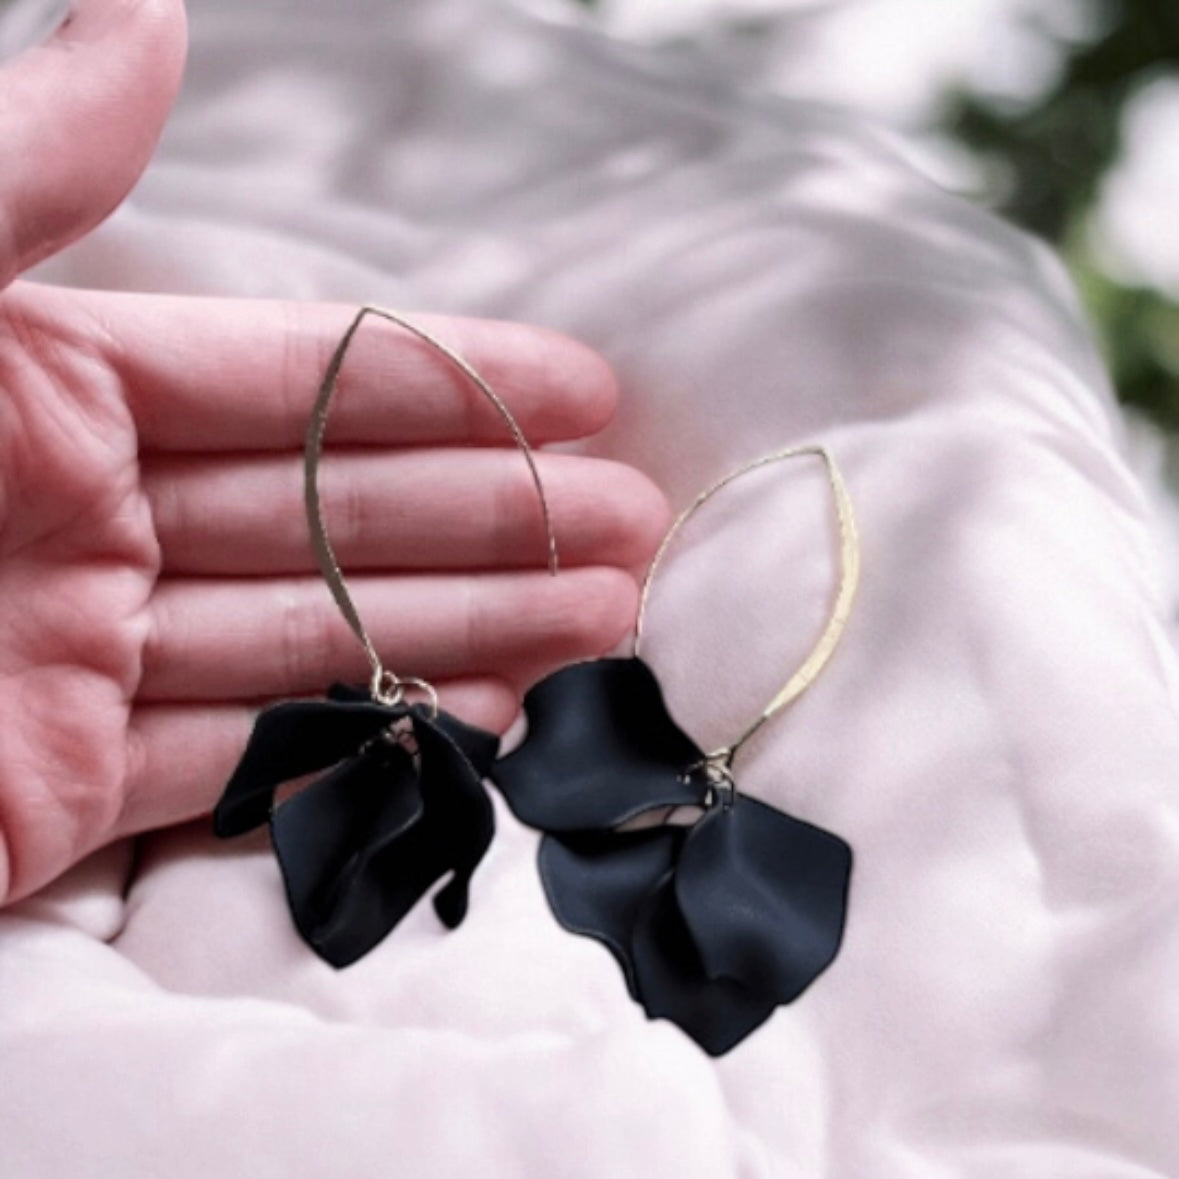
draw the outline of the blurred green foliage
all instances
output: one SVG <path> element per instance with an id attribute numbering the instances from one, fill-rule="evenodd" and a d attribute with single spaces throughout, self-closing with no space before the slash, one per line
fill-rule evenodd
<path id="1" fill-rule="evenodd" d="M 1103 272 L 1090 253 L 1086 229 L 1103 177 L 1119 155 L 1125 106 L 1140 88 L 1163 74 L 1179 75 L 1179 0 L 1105 0 L 1098 9 L 1094 33 L 1089 39 L 1060 45 L 1061 67 L 1056 83 L 1034 100 L 1022 104 L 966 93 L 951 96 L 942 124 L 952 136 L 988 163 L 1000 182 L 993 204 L 1011 219 L 1058 246 L 1070 267 L 1105 346 L 1120 395 L 1171 430 L 1179 430 L 1179 304 L 1154 289 L 1123 285 Z"/>

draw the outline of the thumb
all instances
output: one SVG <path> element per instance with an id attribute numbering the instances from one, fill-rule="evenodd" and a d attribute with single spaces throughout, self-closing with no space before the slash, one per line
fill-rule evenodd
<path id="1" fill-rule="evenodd" d="M 118 205 L 146 167 L 180 84 L 187 41 L 183 0 L 76 0 L 68 17 L 48 41 L 24 53 L 0 70 L 0 286 L 94 227 Z"/>

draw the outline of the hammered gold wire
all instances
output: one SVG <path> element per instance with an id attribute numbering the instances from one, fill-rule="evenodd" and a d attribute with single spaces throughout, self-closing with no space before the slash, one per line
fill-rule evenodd
<path id="1" fill-rule="evenodd" d="M 840 581 L 833 605 L 823 630 L 807 657 L 761 713 L 735 741 L 708 754 L 699 767 L 725 777 L 730 783 L 729 771 L 734 755 L 761 727 L 805 691 L 829 662 L 844 632 L 859 585 L 861 560 L 858 530 L 851 498 L 839 468 L 826 448 L 819 446 L 801 446 L 783 449 L 752 461 L 732 471 L 702 492 L 672 523 L 648 567 L 641 590 L 635 628 L 634 653 L 639 656 L 645 614 L 655 574 L 673 540 L 685 523 L 711 498 L 741 476 L 775 462 L 798 456 L 813 456 L 823 460 L 833 495 L 839 535 L 840 563 Z"/>
<path id="2" fill-rule="evenodd" d="M 355 335 L 365 318 L 370 315 L 390 321 L 428 345 L 459 369 L 493 405 L 525 458 L 540 504 L 547 543 L 547 562 L 550 575 L 558 574 L 558 554 L 550 509 L 531 447 L 507 405 L 480 373 L 456 352 L 403 315 L 374 305 L 366 305 L 357 312 L 338 344 L 328 364 L 315 401 L 306 434 L 304 453 L 304 494 L 309 533 L 318 566 L 343 617 L 365 650 L 371 668 L 370 693 L 375 701 L 390 705 L 401 703 L 406 687 L 423 690 L 437 713 L 437 693 L 433 686 L 418 677 L 401 677 L 385 668 L 350 594 L 324 521 L 318 480 L 329 410 L 344 359 Z"/>

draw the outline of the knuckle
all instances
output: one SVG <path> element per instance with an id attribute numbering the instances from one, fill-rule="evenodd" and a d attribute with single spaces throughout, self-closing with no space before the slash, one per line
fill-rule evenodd
<path id="1" fill-rule="evenodd" d="M 324 522 L 334 547 L 344 560 L 349 554 L 361 551 L 372 521 L 368 501 L 361 480 L 349 477 L 345 472 L 333 471 L 329 467 L 319 476 L 326 485 L 323 509 Z"/>
<path id="2" fill-rule="evenodd" d="M 164 639 L 170 628 L 171 610 L 168 595 L 163 593 L 155 593 L 143 615 L 143 627 L 140 639 L 139 658 L 140 685 L 152 682 L 159 670 L 167 666 L 168 656 Z"/>
<path id="3" fill-rule="evenodd" d="M 278 415 L 282 423 L 280 444 L 292 444 L 303 437 L 312 403 L 307 384 L 326 370 L 335 347 L 334 340 L 317 329 L 307 308 L 296 302 L 285 302 L 280 306 L 283 323 L 280 368 L 281 377 L 277 384 L 279 400 Z"/>
<path id="4" fill-rule="evenodd" d="M 511 466 L 503 466 L 494 482 L 490 500 L 492 554 L 500 556 L 517 552 L 531 564 L 543 564 L 546 558 L 544 509 L 541 494 L 523 457 L 513 456 Z M 546 501 L 550 494 L 546 489 Z"/>
<path id="5" fill-rule="evenodd" d="M 319 684 L 329 663 L 330 630 L 328 616 L 316 597 L 302 591 L 301 587 L 291 586 L 275 591 L 275 608 L 277 619 L 279 674 L 285 691 L 299 691 Z"/>

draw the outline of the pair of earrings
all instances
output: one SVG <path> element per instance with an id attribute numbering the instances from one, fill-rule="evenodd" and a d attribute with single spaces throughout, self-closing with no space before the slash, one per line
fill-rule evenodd
<path id="1" fill-rule="evenodd" d="M 268 822 L 295 926 L 311 948 L 335 967 L 347 966 L 374 947 L 441 878 L 450 878 L 432 899 L 440 921 L 454 929 L 466 915 L 471 877 L 494 835 L 493 810 L 482 780 L 492 779 L 519 820 L 543 833 L 537 861 L 550 908 L 564 928 L 604 942 L 621 966 L 630 994 L 650 1016 L 671 1019 L 713 1056 L 726 1052 L 809 985 L 833 961 L 842 938 L 852 855 L 843 839 L 740 793 L 731 770 L 740 747 L 810 685 L 829 660 L 842 634 L 858 584 L 859 548 L 850 497 L 832 456 L 819 446 L 787 449 L 746 464 L 705 490 L 673 523 L 648 569 L 640 600 L 633 656 L 574 664 L 548 676 L 524 697 L 528 731 L 522 746 L 498 761 L 498 738 L 441 711 L 433 688 L 422 680 L 398 677 L 384 667 L 351 599 L 323 523 L 317 479 L 329 406 L 349 343 L 366 315 L 383 317 L 410 331 L 458 367 L 499 411 L 528 464 L 543 512 L 551 574 L 557 572 L 557 552 L 548 505 L 530 447 L 502 400 L 469 364 L 406 318 L 367 306 L 357 314 L 328 365 L 312 414 L 305 452 L 305 491 L 309 525 L 318 563 L 342 613 L 368 655 L 372 673 L 367 689 L 334 684 L 323 701 L 284 701 L 261 712 L 242 758 L 213 814 L 216 834 L 232 837 Z M 671 542 L 690 516 L 737 477 L 769 463 L 804 454 L 822 459 L 834 496 L 840 536 L 840 584 L 829 620 L 808 658 L 757 718 L 731 744 L 706 753 L 672 720 L 655 675 L 639 655 L 643 620 L 653 578 Z M 277 807 L 275 791 L 296 777 L 322 775 Z M 410 702 L 406 692 L 416 689 L 426 701 Z"/>

